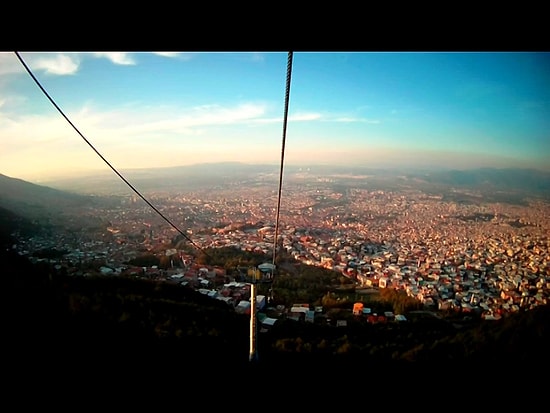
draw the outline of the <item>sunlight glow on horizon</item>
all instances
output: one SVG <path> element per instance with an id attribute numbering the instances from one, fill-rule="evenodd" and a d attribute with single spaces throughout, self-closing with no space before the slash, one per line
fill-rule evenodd
<path id="1" fill-rule="evenodd" d="M 295 53 L 289 107 L 285 158 L 288 163 L 307 165 L 323 163 L 380 167 L 441 167 L 463 169 L 486 166 L 550 169 L 550 53 L 343 53 L 347 59 L 338 59 L 339 53 Z M 99 53 L 20 53 L 22 58 L 69 119 L 109 162 L 119 169 L 149 168 L 219 162 L 276 163 L 280 161 L 287 53 Z M 107 167 L 42 93 L 13 53 L 0 53 L 0 151 L 1 173 L 11 177 L 32 180 L 78 174 Z"/>

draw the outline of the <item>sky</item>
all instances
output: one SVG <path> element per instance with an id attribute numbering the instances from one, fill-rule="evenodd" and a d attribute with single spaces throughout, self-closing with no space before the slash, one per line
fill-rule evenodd
<path id="1" fill-rule="evenodd" d="M 241 162 L 259 164 L 311 165 L 315 164 L 354 165 L 377 168 L 438 168 L 517 167 L 550 170 L 550 52 L 293 52 L 290 60 L 288 52 L 84 52 L 0 52 L 0 174 L 37 183 L 49 180 L 108 171 L 163 167 L 218 162 Z M 286 128 L 284 122 L 287 80 L 290 80 Z"/>

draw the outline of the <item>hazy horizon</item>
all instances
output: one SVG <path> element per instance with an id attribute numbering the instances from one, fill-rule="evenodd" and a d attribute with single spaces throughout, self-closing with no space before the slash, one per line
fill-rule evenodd
<path id="1" fill-rule="evenodd" d="M 296 52 L 293 61 L 284 163 L 291 165 L 324 164 L 392 168 L 439 168 L 469 169 L 482 167 L 550 169 L 550 53 L 497 52 L 451 53 L 356 52 L 352 53 Z M 19 54 L 47 92 L 86 139 L 117 169 L 155 168 L 224 162 L 279 165 L 281 159 L 284 104 L 288 56 L 286 52 L 244 53 L 33 53 L 25 52 Z M 33 182 L 111 170 L 54 107 L 29 75 L 15 53 L 3 51 L 0 55 L 0 174 Z"/>
<path id="2" fill-rule="evenodd" d="M 455 171 L 472 172 L 484 170 L 498 170 L 537 171 L 548 174 L 550 170 L 531 166 L 476 166 L 468 168 L 434 164 L 403 166 L 405 165 L 389 165 L 343 164 L 320 163 L 314 164 L 285 163 L 284 174 L 295 173 L 297 168 L 307 171 L 311 168 L 316 168 L 309 172 L 327 174 L 337 173 L 329 171 L 333 168 L 341 169 L 340 173 L 346 173 L 346 169 L 356 174 L 362 170 L 367 174 L 371 172 L 376 175 L 385 172 L 396 175 L 405 174 L 440 173 Z M 103 169 L 77 170 L 68 173 L 52 174 L 28 178 L 6 174 L 0 171 L 0 175 L 40 185 L 58 184 L 67 181 L 73 181 L 78 179 L 111 178 L 122 183 L 122 179 L 106 165 Z M 233 163 L 233 161 L 226 162 L 210 162 L 182 165 L 165 166 L 146 168 L 134 168 L 116 169 L 122 176 L 131 183 L 139 176 L 153 176 L 159 173 L 161 177 L 165 177 L 166 173 L 171 169 L 186 168 L 199 168 L 207 166 L 212 167 L 211 172 L 215 173 L 217 167 Z M 245 162 L 235 162 L 241 165 L 263 168 L 264 167 L 272 167 L 273 171 L 278 173 L 280 169 L 280 163 L 270 162 L 261 163 Z"/>

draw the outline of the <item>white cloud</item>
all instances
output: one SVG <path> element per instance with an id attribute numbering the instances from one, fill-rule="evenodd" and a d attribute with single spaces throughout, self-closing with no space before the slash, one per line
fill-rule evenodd
<path id="1" fill-rule="evenodd" d="M 297 113 L 289 116 L 289 121 L 305 121 L 318 120 L 322 119 L 322 115 L 318 113 Z"/>
<path id="2" fill-rule="evenodd" d="M 21 74 L 26 72 L 22 62 L 33 71 L 43 71 L 48 74 L 55 75 L 72 75 L 78 71 L 80 64 L 80 56 L 76 53 L 38 53 L 30 52 L 18 53 L 19 57 L 14 53 L 0 53 L 0 75 Z"/>
<path id="3" fill-rule="evenodd" d="M 299 113 L 297 114 L 291 114 L 287 117 L 289 122 L 297 122 L 308 121 L 319 120 L 323 117 L 317 113 Z M 252 123 L 258 124 L 281 123 L 283 119 L 282 113 L 281 116 L 275 117 L 267 117 L 251 120 Z"/>
<path id="4" fill-rule="evenodd" d="M 62 53 L 26 53 L 20 55 L 23 61 L 33 70 L 42 70 L 48 74 L 57 75 L 72 75 L 78 71 L 80 63 L 80 59 L 78 54 L 70 53 L 66 54 Z"/>
<path id="5" fill-rule="evenodd" d="M 131 57 L 129 53 L 123 52 L 95 52 L 94 55 L 95 57 L 106 58 L 115 64 L 124 65 L 134 65 L 136 64 L 135 60 Z"/>
<path id="6" fill-rule="evenodd" d="M 155 55 L 171 59 L 176 59 L 186 61 L 193 59 L 196 55 L 197 57 L 197 53 L 193 52 L 151 52 Z"/>
<path id="7" fill-rule="evenodd" d="M 209 105 L 186 109 L 161 107 L 154 110 L 147 108 L 138 109 L 132 108 L 125 108 L 114 111 L 102 112 L 89 107 L 83 107 L 79 112 L 66 113 L 71 122 L 85 138 L 102 146 L 108 146 L 113 143 L 133 145 L 136 140 L 146 141 L 152 139 L 156 146 L 158 137 L 169 138 L 175 136 L 195 135 L 202 132 L 198 129 L 254 121 L 264 115 L 266 110 L 263 105 L 253 104 L 244 104 L 233 107 L 225 107 L 217 105 Z M 2 141 L 1 147 L 8 154 L 7 148 L 16 151 L 28 146 L 37 145 L 50 145 L 65 139 L 77 141 L 82 139 L 68 122 L 58 115 L 54 114 L 46 116 L 25 116 L 16 118 L 0 117 L 0 134 Z M 53 149 L 61 152 L 64 148 L 58 147 Z"/>
<path id="8" fill-rule="evenodd" d="M 0 117 L 0 136 L 2 136 L 2 148 L 16 149 L 35 145 L 39 144 L 55 142 L 71 133 L 72 128 L 64 119 L 57 115 L 50 115 L 46 116 L 40 115 L 34 115 L 30 116 L 25 116 L 18 119 L 9 118 L 4 116 Z"/>
<path id="9" fill-rule="evenodd" d="M 179 52 L 153 52 L 153 54 L 155 54 L 159 56 L 166 57 L 170 58 L 177 57 L 182 53 Z"/>
<path id="10" fill-rule="evenodd" d="M 265 61 L 265 59 L 264 54 L 260 53 L 251 53 L 250 56 L 251 60 L 255 62 L 261 62 Z"/>
<path id="11" fill-rule="evenodd" d="M 3 75 L 17 73 L 21 73 L 24 69 L 17 57 L 15 53 L 7 52 L 0 52 L 0 75 Z"/>
<path id="12" fill-rule="evenodd" d="M 195 108 L 191 116 L 184 116 L 180 118 L 181 122 L 188 126 L 215 124 L 220 124 L 235 123 L 250 120 L 254 120 L 265 114 L 266 110 L 264 105 L 254 104 L 242 104 L 232 108 L 227 108 L 216 105 L 203 106 Z"/>

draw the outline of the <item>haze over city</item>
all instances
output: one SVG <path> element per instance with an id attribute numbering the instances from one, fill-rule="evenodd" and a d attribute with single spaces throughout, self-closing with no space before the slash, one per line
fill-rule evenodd
<path id="1" fill-rule="evenodd" d="M 431 52 L 356 52 L 352 53 L 294 52 L 293 59 L 285 153 L 285 161 L 290 164 L 327 164 L 381 167 L 443 167 L 463 169 L 479 167 L 517 167 L 550 170 L 550 53 L 496 52 L 453 53 Z M 218 162 L 280 163 L 288 52 L 197 53 L 135 52 L 38 53 L 22 52 L 18 54 L 45 90 L 79 131 L 117 169 L 150 168 Z M 110 169 L 46 97 L 14 52 L 1 52 L 0 60 L 0 173 L 34 182 Z"/>

